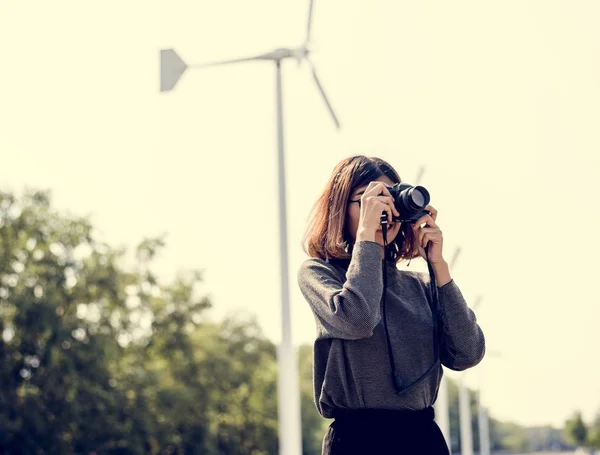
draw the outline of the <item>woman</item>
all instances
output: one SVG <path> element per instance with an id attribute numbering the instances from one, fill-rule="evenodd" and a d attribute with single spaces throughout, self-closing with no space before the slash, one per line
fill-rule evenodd
<path id="1" fill-rule="evenodd" d="M 344 160 L 336 166 L 326 187 L 315 207 L 305 238 L 305 248 L 310 257 L 301 266 L 298 273 L 299 286 L 315 316 L 317 332 L 313 355 L 315 404 L 322 417 L 334 419 L 323 439 L 323 454 L 447 454 L 448 450 L 441 431 L 434 421 L 433 404 L 436 399 L 442 375 L 442 365 L 458 371 L 473 367 L 482 360 L 485 349 L 484 335 L 451 275 L 443 254 L 443 235 L 436 222 L 437 211 L 428 204 L 425 214 L 415 223 L 392 221 L 399 214 L 388 188 L 401 182 L 399 174 L 382 159 L 356 156 Z M 437 298 L 429 287 L 429 275 L 396 268 L 397 262 L 419 257 L 427 258 L 437 288 Z M 389 220 L 385 244 L 381 219 L 384 212 Z"/>

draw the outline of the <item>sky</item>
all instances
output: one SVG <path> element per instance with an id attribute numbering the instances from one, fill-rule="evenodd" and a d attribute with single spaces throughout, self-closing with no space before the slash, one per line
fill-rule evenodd
<path id="1" fill-rule="evenodd" d="M 449 261 L 457 247 L 461 252 L 450 272 L 470 304 L 482 297 L 476 315 L 486 335 L 489 354 L 474 370 L 448 375 L 480 389 L 493 417 L 528 425 L 549 424 L 560 426 L 577 409 L 589 420 L 600 408 L 599 330 L 600 302 L 595 287 L 600 253 L 598 204 L 600 161 L 600 30 L 597 26 L 600 3 L 590 0 L 477 2 L 315 0 L 313 60 L 342 126 L 337 132 L 319 96 L 307 66 L 285 61 L 283 69 L 291 314 L 293 343 L 313 343 L 316 332 L 313 317 L 297 286 L 296 271 L 306 256 L 300 245 L 309 214 L 337 161 L 356 153 L 385 158 L 409 184 L 424 166 L 421 183 L 430 191 L 445 238 L 444 252 Z M 0 4 L 0 47 L 4 66 L 0 78 L 0 189 L 21 192 L 26 186 L 52 190 L 54 205 L 64 212 L 90 216 L 105 241 L 133 248 L 143 237 L 166 234 L 167 247 L 154 266 L 165 282 L 186 269 L 204 270 L 201 291 L 211 297 L 214 307 L 209 315 L 216 320 L 234 313 L 255 314 L 266 335 L 276 343 L 281 338 L 275 111 L 275 72 L 273 63 L 259 62 L 187 71 L 172 92 L 159 94 L 159 49 L 174 48 L 188 64 L 255 55 L 283 46 L 299 46 L 304 39 L 308 1 L 224 0 L 217 2 L 131 0 L 127 2 L 7 1 Z M 412 261 L 410 268 L 426 270 L 423 261 Z"/>

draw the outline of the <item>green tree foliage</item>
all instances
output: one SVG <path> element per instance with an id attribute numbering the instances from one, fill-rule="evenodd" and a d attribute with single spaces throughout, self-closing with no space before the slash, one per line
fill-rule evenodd
<path id="1" fill-rule="evenodd" d="M 565 427 L 565 436 L 568 441 L 578 446 L 583 446 L 586 444 L 588 431 L 586 426 L 583 420 L 580 412 L 577 412 L 566 422 Z"/>
<path id="2" fill-rule="evenodd" d="M 150 270 L 151 262 L 164 243 L 162 239 L 147 239 L 136 249 L 137 265 L 127 272 L 122 266 L 125 252 L 94 240 L 92 225 L 85 219 L 60 215 L 51 209 L 49 193 L 29 191 L 19 200 L 10 193 L 0 193 L 0 394 L 0 453 L 23 454 L 99 453 L 276 454 L 277 439 L 275 346 L 263 337 L 254 319 L 243 317 L 230 318 L 220 324 L 209 323 L 203 315 L 210 305 L 207 299 L 196 296 L 194 290 L 201 277 L 195 272 L 179 277 L 168 286 L 161 286 Z"/>
<path id="3" fill-rule="evenodd" d="M 299 348 L 298 352 L 301 395 L 302 435 L 303 455 L 320 455 L 323 438 L 328 427 L 332 420 L 323 418 L 318 412 L 315 405 L 313 390 L 313 370 L 312 347 L 308 345 L 304 345 Z"/>
<path id="4" fill-rule="evenodd" d="M 600 410 L 596 415 L 592 423 L 589 428 L 588 435 L 588 445 L 593 448 L 600 450 Z"/>
<path id="5" fill-rule="evenodd" d="M 525 453 L 531 450 L 530 445 L 525 428 L 517 424 L 508 422 L 501 422 L 495 420 L 490 424 L 493 444 L 492 442 L 493 447 L 497 447 L 515 453 Z"/>
<path id="6" fill-rule="evenodd" d="M 584 422 L 580 411 L 575 413 L 570 419 L 566 421 L 564 429 L 564 434 L 567 440 L 576 447 L 587 447 L 600 450 L 600 411 L 598 411 L 592 422 L 588 425 Z"/>
<path id="7" fill-rule="evenodd" d="M 527 444 L 532 452 L 563 451 L 571 448 L 565 440 L 562 429 L 554 428 L 550 426 L 542 426 L 540 427 L 531 427 L 525 428 L 525 431 L 527 440 Z"/>
<path id="8" fill-rule="evenodd" d="M 0 446 L 10 453 L 34 453 L 33 447 L 53 448 L 55 453 L 86 452 L 95 447 L 108 448 L 103 441 L 110 441 L 114 448 L 121 446 L 128 437 L 128 426 L 132 424 L 122 410 L 129 402 L 127 389 L 113 383 L 119 360 L 125 354 L 124 349 L 116 340 L 131 328 L 127 315 L 125 287 L 135 284 L 135 276 L 119 271 L 115 261 L 122 253 L 93 242 L 89 223 L 84 220 L 61 218 L 51 211 L 48 194 L 28 193 L 20 204 L 13 195 L 4 193 L 0 197 L 0 366 L 0 428 Z M 83 308 L 93 310 L 93 316 L 88 320 L 82 317 Z M 86 434 L 85 439 L 77 437 Z"/>

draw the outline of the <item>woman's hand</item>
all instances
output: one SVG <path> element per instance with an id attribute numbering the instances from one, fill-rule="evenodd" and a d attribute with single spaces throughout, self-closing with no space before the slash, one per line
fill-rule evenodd
<path id="1" fill-rule="evenodd" d="M 394 200 L 386 186 L 382 182 L 376 181 L 372 181 L 368 186 L 360 199 L 360 217 L 358 227 L 358 233 L 367 233 L 373 237 L 381 225 L 381 214 L 386 211 L 388 218 L 388 223 L 392 222 L 393 216 L 400 216 L 394 204 Z"/>
<path id="2" fill-rule="evenodd" d="M 425 209 L 431 215 L 425 215 L 418 220 L 413 227 L 413 230 L 417 239 L 418 246 L 421 256 L 428 260 L 432 267 L 434 272 L 437 286 L 439 288 L 452 281 L 448 265 L 443 257 L 443 235 L 441 230 L 436 223 L 437 210 L 429 205 Z M 424 249 L 429 241 L 429 255 L 427 256 Z"/>
<path id="3" fill-rule="evenodd" d="M 437 214 L 437 210 L 430 205 L 425 208 L 431 215 L 425 215 L 418 220 L 413 226 L 413 230 L 417 239 L 417 242 L 420 255 L 427 260 L 433 265 L 437 264 L 441 264 L 445 262 L 443 255 L 443 235 L 441 230 L 436 223 Z M 429 255 L 427 256 L 424 249 L 428 242 L 430 242 L 429 249 Z"/>

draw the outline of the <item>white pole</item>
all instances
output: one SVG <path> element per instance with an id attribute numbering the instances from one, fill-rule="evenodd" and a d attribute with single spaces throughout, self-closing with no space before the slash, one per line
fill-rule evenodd
<path id="1" fill-rule="evenodd" d="M 448 391 L 448 378 L 444 375 L 441 381 L 437 399 L 434 407 L 436 416 L 435 420 L 439 427 L 443 435 L 449 450 L 450 455 L 452 452 L 452 448 L 450 428 L 449 394 Z M 450 270 L 452 271 L 456 263 L 457 258 L 460 253 L 460 247 L 456 247 L 454 254 L 450 262 Z M 421 168 L 417 181 L 420 181 L 425 168 Z"/>
<path id="2" fill-rule="evenodd" d="M 489 417 L 482 395 L 485 384 L 486 363 L 484 361 L 480 367 L 480 389 L 478 395 L 478 423 L 479 431 L 480 451 L 480 455 L 490 455 L 491 449 L 491 444 L 489 430 Z"/>
<path id="3" fill-rule="evenodd" d="M 279 220 L 281 299 L 281 308 L 282 326 L 281 341 L 278 351 L 278 387 L 277 391 L 278 413 L 279 455 L 302 455 L 300 394 L 298 376 L 297 356 L 292 344 L 289 299 L 287 235 L 287 226 L 284 143 L 281 71 L 281 62 L 277 59 L 276 66 L 277 124 L 278 158 Z"/>
<path id="4" fill-rule="evenodd" d="M 479 455 L 490 455 L 490 451 L 489 424 L 487 412 L 482 402 L 481 396 L 481 392 L 480 390 L 478 400 L 478 419 L 479 441 L 480 446 Z"/>
<path id="5" fill-rule="evenodd" d="M 489 428 L 489 417 L 488 412 L 486 408 L 484 408 L 484 414 L 483 437 L 483 449 L 482 455 L 491 455 L 491 442 Z"/>
<path id="6" fill-rule="evenodd" d="M 469 393 L 464 383 L 462 377 L 459 383 L 459 411 L 460 429 L 461 451 L 461 455 L 473 455 L 472 433 L 471 424 L 471 412 L 469 398 Z"/>
<path id="7" fill-rule="evenodd" d="M 448 383 L 446 376 L 442 376 L 437 398 L 434 404 L 435 416 L 435 420 L 442 433 L 448 448 L 450 455 L 452 449 L 450 429 L 449 404 Z M 421 166 L 415 179 L 415 184 L 418 185 L 420 184 L 425 171 L 425 167 Z M 451 270 L 458 256 L 459 248 L 457 248 L 450 264 Z"/>
<path id="8" fill-rule="evenodd" d="M 486 365 L 484 361 L 480 366 L 479 370 L 480 376 L 480 382 L 477 402 L 478 400 L 478 422 L 479 444 L 479 455 L 490 455 L 491 445 L 489 430 L 489 417 L 484 405 L 482 398 L 482 392 L 485 386 L 485 369 Z M 481 304 L 483 298 L 481 295 L 477 297 L 472 309 L 475 311 Z"/>
<path id="9" fill-rule="evenodd" d="M 448 381 L 446 376 L 443 375 L 438 393 L 438 398 L 434 406 L 435 412 L 435 420 L 441 431 L 448 446 L 449 452 L 451 454 L 452 447 L 450 429 L 448 387 Z"/>
<path id="10" fill-rule="evenodd" d="M 479 448 L 479 455 L 483 455 L 482 443 L 483 439 L 483 430 L 484 412 L 481 399 L 481 389 L 477 394 L 477 408 L 478 426 Z"/>

